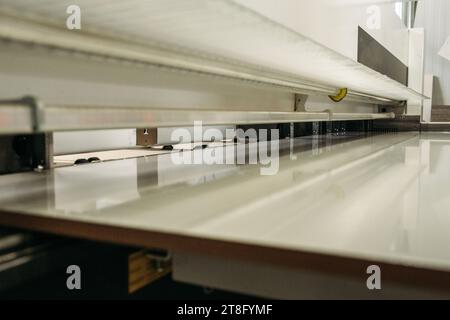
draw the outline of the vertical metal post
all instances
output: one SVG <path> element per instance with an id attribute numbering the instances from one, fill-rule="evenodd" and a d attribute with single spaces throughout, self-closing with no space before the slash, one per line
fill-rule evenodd
<path id="1" fill-rule="evenodd" d="M 290 123 L 290 131 L 289 135 L 290 149 L 290 159 L 292 160 L 296 160 L 297 158 L 298 157 L 294 154 L 294 150 L 295 132 L 295 125 L 294 123 Z"/>

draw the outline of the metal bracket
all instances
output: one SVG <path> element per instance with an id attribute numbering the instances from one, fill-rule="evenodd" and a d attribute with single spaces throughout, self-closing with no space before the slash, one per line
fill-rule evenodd
<path id="1" fill-rule="evenodd" d="M 295 98 L 294 111 L 299 112 L 307 112 L 306 109 L 305 105 L 307 100 L 309 96 L 305 94 L 295 94 Z"/>
<path id="2" fill-rule="evenodd" d="M 44 106 L 38 99 L 32 96 L 24 96 L 24 97 L 17 99 L 0 100 L 0 106 L 5 105 L 11 107 L 16 107 L 29 108 L 30 112 L 29 125 L 32 132 L 39 132 L 41 128 L 41 124 L 43 119 L 43 110 Z"/>
<path id="3" fill-rule="evenodd" d="M 145 256 L 150 259 L 151 262 L 155 268 L 158 272 L 164 272 L 168 265 L 170 265 L 172 260 L 172 253 L 169 251 L 161 251 L 149 250 L 145 252 Z"/>
<path id="4" fill-rule="evenodd" d="M 295 102 L 294 111 L 299 112 L 308 112 L 306 109 L 306 102 L 309 96 L 308 95 L 300 94 L 295 94 Z M 332 121 L 333 119 L 333 114 L 332 110 L 328 109 L 321 112 L 328 113 L 328 119 L 324 121 Z"/>
<path id="5" fill-rule="evenodd" d="M 45 169 L 51 168 L 53 163 L 53 144 L 52 133 L 43 133 L 41 130 L 42 121 L 44 117 L 43 104 L 39 102 L 39 100 L 31 96 L 25 96 L 18 99 L 4 100 L 0 101 L 0 105 L 6 105 L 11 110 L 21 110 L 25 111 L 21 114 L 21 118 L 29 117 L 28 120 L 23 119 L 22 124 L 26 124 L 27 130 L 14 132 L 14 130 L 7 134 L 13 137 L 13 148 L 15 153 L 24 159 L 20 169 L 26 168 L 39 171 Z M 24 151 L 21 154 L 18 150 Z"/>
<path id="6" fill-rule="evenodd" d="M 397 106 L 385 105 L 379 105 L 378 107 L 378 111 L 381 113 L 390 113 L 388 112 L 394 113 L 396 117 L 398 116 L 405 115 L 407 112 L 407 100 L 403 101 Z"/>
<path id="7" fill-rule="evenodd" d="M 333 113 L 331 109 L 327 109 L 322 112 L 324 112 L 328 113 L 328 121 L 331 121 L 329 122 L 333 121 Z"/>
<path id="8" fill-rule="evenodd" d="M 34 132 L 39 132 L 41 128 L 41 123 L 43 116 L 42 117 L 43 104 L 36 98 L 32 96 L 25 96 L 17 102 L 30 106 L 31 110 L 31 120 Z"/>

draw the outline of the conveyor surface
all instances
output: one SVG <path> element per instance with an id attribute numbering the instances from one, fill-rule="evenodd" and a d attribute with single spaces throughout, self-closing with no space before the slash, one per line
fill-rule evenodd
<path id="1" fill-rule="evenodd" d="M 112 242 L 177 250 L 223 255 L 231 258 L 256 260 L 293 266 L 310 263 L 314 266 L 329 262 L 338 270 L 357 268 L 360 261 L 374 261 L 391 266 L 393 276 L 404 277 L 404 270 L 418 270 L 444 285 L 450 278 L 450 202 L 449 191 L 450 134 L 395 133 L 370 136 L 360 139 L 346 136 L 328 137 L 308 137 L 295 139 L 293 153 L 289 149 L 289 140 L 281 142 L 278 175 L 260 176 L 259 165 L 175 165 L 168 154 L 159 156 L 98 163 L 82 166 L 57 168 L 46 172 L 22 173 L 0 177 L 0 224 Z M 419 274 L 407 273 L 417 281 Z"/>

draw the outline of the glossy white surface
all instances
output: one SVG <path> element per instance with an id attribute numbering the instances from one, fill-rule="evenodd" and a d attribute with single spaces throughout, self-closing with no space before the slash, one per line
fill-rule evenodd
<path id="1" fill-rule="evenodd" d="M 0 211 L 16 212 L 118 226 L 135 229 L 152 230 L 192 236 L 307 251 L 319 252 L 450 271 L 450 134 L 429 134 L 401 133 L 388 134 L 350 141 L 343 137 L 335 137 L 332 141 L 347 141 L 332 146 L 327 139 L 301 138 L 296 140 L 296 151 L 290 155 L 281 150 L 279 174 L 272 176 L 261 176 L 258 165 L 174 165 L 170 163 L 170 155 L 108 162 L 82 166 L 58 168 L 45 173 L 27 173 L 0 177 Z"/>

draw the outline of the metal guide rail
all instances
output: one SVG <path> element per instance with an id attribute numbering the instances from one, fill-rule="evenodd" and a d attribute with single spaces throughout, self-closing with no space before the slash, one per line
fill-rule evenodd
<path id="1" fill-rule="evenodd" d="M 77 130 L 100 129 L 168 127 L 185 126 L 193 125 L 195 121 L 201 121 L 203 125 L 224 125 L 233 124 L 237 125 L 327 121 L 362 120 L 390 119 L 395 117 L 394 113 L 343 113 L 321 112 L 279 112 L 208 110 L 182 109 L 169 109 L 125 107 L 91 106 L 71 106 L 45 105 L 30 97 L 26 97 L 22 99 L 0 102 L 0 134 L 23 133 L 32 133 Z"/>

